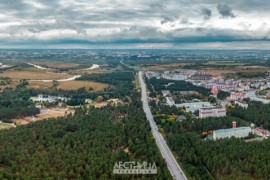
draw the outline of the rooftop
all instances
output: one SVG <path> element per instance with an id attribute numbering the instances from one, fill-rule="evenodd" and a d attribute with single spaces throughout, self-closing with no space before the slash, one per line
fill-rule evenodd
<path id="1" fill-rule="evenodd" d="M 183 106 L 188 106 L 201 105 L 206 105 L 210 106 L 211 105 L 210 102 L 194 102 L 190 103 L 185 103 L 179 104 Z"/>
<path id="2" fill-rule="evenodd" d="M 202 107 L 204 108 L 200 108 L 200 110 L 207 110 L 220 109 L 226 109 L 222 107 Z"/>
<path id="3" fill-rule="evenodd" d="M 215 130 L 214 132 L 217 134 L 221 134 L 229 132 L 232 132 L 246 130 L 251 130 L 251 128 L 249 127 L 237 127 L 239 128 L 235 128 L 223 129 Z"/>

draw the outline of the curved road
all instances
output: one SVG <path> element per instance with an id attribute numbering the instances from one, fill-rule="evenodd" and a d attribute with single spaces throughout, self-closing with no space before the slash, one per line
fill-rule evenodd
<path id="1" fill-rule="evenodd" d="M 100 66 L 98 64 L 94 64 L 89 68 L 87 68 L 87 70 L 91 70 L 98 69 Z"/>
<path id="2" fill-rule="evenodd" d="M 143 79 L 143 74 L 140 70 L 139 73 L 139 78 L 141 89 L 141 99 L 143 104 L 143 108 L 147 118 L 150 123 L 152 133 L 155 139 L 157 145 L 160 150 L 161 153 L 167 164 L 169 170 L 173 178 L 173 179 L 178 180 L 187 180 L 187 179 L 184 173 L 178 164 L 162 135 L 159 133 L 158 128 L 155 122 L 152 114 L 147 100 L 146 87 L 145 83 Z"/>
<path id="3" fill-rule="evenodd" d="M 81 75 L 74 75 L 74 76 L 69 78 L 56 80 L 56 81 L 61 82 L 72 81 L 76 79 L 81 77 Z M 47 68 L 37 65 L 30 63 L 26 63 L 29 65 L 37 68 L 43 70 L 54 70 L 50 68 Z M 45 80 L 29 80 L 31 81 L 35 81 L 48 82 L 52 82 L 55 80 L 49 80 L 43 79 Z M 94 69 L 99 67 L 100 66 L 95 64 L 90 68 L 89 69 L 93 68 Z M 59 74 L 61 74 L 60 72 Z"/>
<path id="4" fill-rule="evenodd" d="M 30 63 L 26 63 L 29 65 L 35 67 L 39 69 L 45 70 L 49 70 L 51 68 L 47 68 L 37 65 Z"/>

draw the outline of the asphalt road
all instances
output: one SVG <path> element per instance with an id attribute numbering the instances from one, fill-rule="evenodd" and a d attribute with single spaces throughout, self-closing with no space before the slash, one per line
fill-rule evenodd
<path id="1" fill-rule="evenodd" d="M 140 70 L 139 74 L 139 78 L 141 89 L 141 99 L 143 104 L 143 108 L 147 118 L 150 123 L 152 133 L 155 139 L 157 145 L 160 150 L 161 153 L 167 164 L 169 170 L 173 178 L 177 180 L 185 180 L 187 179 L 185 175 L 180 167 L 177 162 L 167 144 L 160 132 L 159 133 L 158 128 L 155 122 L 148 103 L 147 98 L 146 89 L 146 85 L 143 79 L 143 74 Z"/>

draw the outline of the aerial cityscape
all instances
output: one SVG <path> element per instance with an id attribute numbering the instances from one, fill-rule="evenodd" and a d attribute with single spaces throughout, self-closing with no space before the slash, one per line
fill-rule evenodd
<path id="1" fill-rule="evenodd" d="M 200 179 L 236 180 L 270 179 L 270 51 L 269 30 L 270 26 L 268 8 L 270 3 L 266 1 L 246 0 L 217 2 L 208 0 L 203 2 L 198 0 L 138 1 L 115 1 L 57 0 L 53 1 L 31 0 L 16 0 L 8 2 L 0 2 L 0 144 L 0 179 L 124 179 L 167 179 L 177 180 Z"/>

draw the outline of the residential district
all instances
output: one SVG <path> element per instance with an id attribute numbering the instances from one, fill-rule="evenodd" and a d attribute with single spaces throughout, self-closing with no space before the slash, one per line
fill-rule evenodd
<path id="1" fill-rule="evenodd" d="M 203 71 L 180 69 L 181 70 L 159 72 L 155 71 L 145 71 L 146 79 L 151 80 L 151 79 L 160 80 L 172 80 L 170 81 L 165 81 L 169 83 L 163 85 L 164 89 L 161 89 L 161 97 L 149 97 L 149 100 L 153 100 L 157 103 L 163 103 L 170 107 L 182 108 L 186 112 L 191 114 L 195 118 L 202 119 L 210 117 L 226 117 L 227 113 L 227 107 L 232 106 L 238 106 L 245 109 L 249 107 L 247 101 L 258 101 L 264 104 L 270 104 L 270 81 L 269 74 L 266 78 L 234 79 L 227 79 L 221 75 L 211 74 Z M 253 140 L 262 140 L 268 138 L 270 134 L 270 132 L 262 127 L 256 127 L 256 125 L 252 123 L 248 126 L 237 127 L 237 123 L 234 121 L 231 128 L 225 129 L 213 129 L 213 131 L 203 133 L 208 134 L 208 139 L 216 140 L 224 138 L 229 138 L 233 137 L 238 138 L 245 138 L 252 134 L 256 135 L 257 138 Z M 206 89 L 214 100 L 214 102 L 202 100 L 204 98 L 196 98 L 200 93 L 196 91 L 188 89 L 185 91 L 178 91 L 177 88 L 168 88 L 174 85 L 178 81 L 184 81 L 200 88 Z M 226 96 L 223 98 L 219 98 L 219 92 Z M 154 84 L 150 84 L 153 90 L 157 89 Z M 175 118 L 178 120 L 186 119 L 182 114 L 181 118 Z M 158 88 L 162 87 L 160 83 Z M 192 98 L 184 98 L 186 97 L 194 97 Z"/>

